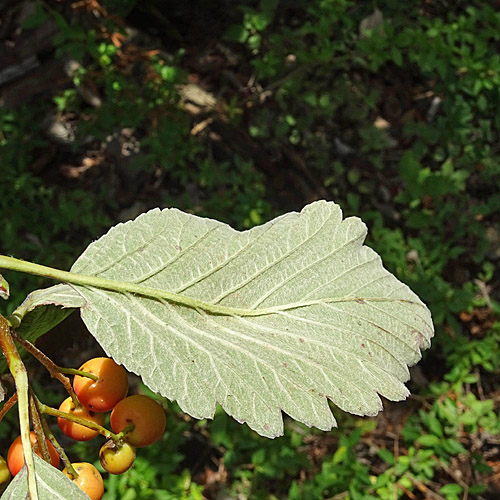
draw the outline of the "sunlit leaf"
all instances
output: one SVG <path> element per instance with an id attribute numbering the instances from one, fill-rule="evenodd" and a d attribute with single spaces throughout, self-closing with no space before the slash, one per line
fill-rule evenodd
<path id="1" fill-rule="evenodd" d="M 290 213 L 249 231 L 239 232 L 222 223 L 173 210 L 153 210 L 128 223 L 118 225 L 89 247 L 73 265 L 72 272 L 104 279 L 98 286 L 74 286 L 86 304 L 80 309 L 83 321 L 108 354 L 140 376 L 151 389 L 177 402 L 184 411 L 197 418 L 212 417 L 217 404 L 262 435 L 273 437 L 283 433 L 282 411 L 305 424 L 327 430 L 336 425 L 327 400 L 346 411 L 360 415 L 375 415 L 382 407 L 380 395 L 392 400 L 401 400 L 409 395 L 404 383 L 409 378 L 408 366 L 420 360 L 420 349 L 429 347 L 433 329 L 429 310 L 410 289 L 385 270 L 377 253 L 363 245 L 367 227 L 357 218 L 342 219 L 341 209 L 332 202 L 313 202 L 299 213 Z"/>

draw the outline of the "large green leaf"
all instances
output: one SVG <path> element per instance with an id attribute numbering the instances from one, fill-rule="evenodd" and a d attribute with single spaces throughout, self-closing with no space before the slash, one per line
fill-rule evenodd
<path id="1" fill-rule="evenodd" d="M 408 367 L 420 360 L 420 349 L 428 347 L 434 330 L 428 309 L 409 288 L 384 269 L 378 255 L 363 244 L 367 227 L 357 218 L 342 219 L 340 207 L 324 200 L 305 207 L 301 213 L 290 213 L 243 233 L 214 220 L 200 218 L 172 209 L 151 211 L 130 222 L 115 226 L 103 237 L 89 246 L 73 265 L 72 272 L 99 278 L 94 284 L 73 285 L 86 304 L 80 309 L 84 322 L 108 354 L 140 376 L 151 389 L 177 402 L 184 411 L 198 418 L 212 417 L 218 403 L 230 414 L 263 435 L 273 437 L 283 433 L 282 411 L 305 424 L 327 430 L 336 425 L 327 400 L 344 410 L 359 415 L 375 415 L 382 407 L 379 395 L 398 401 L 409 395 L 404 383 L 409 377 Z"/>
<path id="2" fill-rule="evenodd" d="M 34 453 L 36 477 L 39 500 L 89 500 L 89 497 L 84 493 L 64 475 L 58 470 L 45 462 Z M 17 474 L 1 497 L 2 500 L 26 500 L 28 491 L 27 482 L 27 470 L 25 467 Z"/>

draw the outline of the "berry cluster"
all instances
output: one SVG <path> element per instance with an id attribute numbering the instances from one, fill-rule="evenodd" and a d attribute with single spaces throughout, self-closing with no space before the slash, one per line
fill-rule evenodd
<path id="1" fill-rule="evenodd" d="M 100 433 L 108 439 L 99 451 L 100 461 L 104 469 L 111 474 L 121 474 L 130 468 L 136 456 L 135 448 L 148 446 L 161 438 L 165 429 L 166 417 L 163 408 L 151 398 L 143 395 L 127 396 L 128 388 L 128 378 L 125 369 L 109 358 L 100 357 L 89 360 L 77 370 L 69 370 L 75 373 L 71 395 L 63 401 L 58 410 L 49 409 L 45 412 L 57 416 L 58 424 L 62 432 L 67 436 L 78 441 L 86 441 L 96 438 Z M 63 473 L 68 477 L 93 500 L 100 500 L 104 493 L 103 479 L 97 469 L 91 463 L 74 463 L 64 468 Z M 14 477 L 24 465 L 21 436 L 14 440 L 9 449 L 6 462 L 0 457 L 0 476 L 8 474 L 7 467 Z M 45 456 L 50 458 L 53 467 L 59 467 L 60 454 L 48 438 L 45 446 L 37 444 L 36 434 L 32 430 L 30 437 L 35 452 L 40 456 L 45 452 Z M 105 415 L 109 410 L 112 432 L 103 427 Z"/>

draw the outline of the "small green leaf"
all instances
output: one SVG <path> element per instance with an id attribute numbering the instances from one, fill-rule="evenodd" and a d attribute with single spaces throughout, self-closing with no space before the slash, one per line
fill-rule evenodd
<path id="1" fill-rule="evenodd" d="M 433 434 L 439 437 L 443 437 L 443 429 L 441 423 L 437 417 L 432 413 L 429 413 L 427 418 L 425 422 L 429 429 L 432 433 Z"/>
<path id="2" fill-rule="evenodd" d="M 444 495 L 457 495 L 461 493 L 462 493 L 463 489 L 460 485 L 456 484 L 448 484 L 440 488 L 439 492 Z"/>
<path id="3" fill-rule="evenodd" d="M 230 41 L 242 43 L 245 43 L 249 36 L 249 31 L 242 26 L 237 24 L 229 26 L 224 35 L 224 39 Z"/>
<path id="4" fill-rule="evenodd" d="M 347 446 L 343 445 L 344 446 L 339 446 L 339 447 L 335 452 L 333 456 L 332 463 L 337 464 L 343 462 L 347 454 L 348 450 Z"/>
<path id="5" fill-rule="evenodd" d="M 85 302 L 81 297 L 70 285 L 65 284 L 61 284 L 45 289 L 37 290 L 29 294 L 23 302 L 13 313 L 8 319 L 13 327 L 17 329 L 18 333 L 32 342 L 58 324 L 64 319 L 75 309 L 84 306 Z"/>
<path id="6" fill-rule="evenodd" d="M 463 445 L 458 441 L 454 439 L 445 439 L 442 444 L 443 444 L 444 449 L 449 453 L 453 455 L 457 455 L 461 453 L 466 453 L 467 451 Z"/>
<path id="7" fill-rule="evenodd" d="M 427 447 L 433 447 L 440 443 L 440 438 L 434 435 L 430 434 L 428 435 L 424 435 L 420 436 L 417 440 L 417 443 Z"/>
<path id="8" fill-rule="evenodd" d="M 386 463 L 392 465 L 395 463 L 395 459 L 394 454 L 390 451 L 386 449 L 382 448 L 383 449 L 378 450 L 377 455 Z"/>

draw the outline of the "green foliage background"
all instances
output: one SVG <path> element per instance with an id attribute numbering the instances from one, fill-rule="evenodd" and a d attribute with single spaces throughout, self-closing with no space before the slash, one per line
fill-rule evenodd
<path id="1" fill-rule="evenodd" d="M 378 418 L 361 420 L 336 412 L 341 429 L 323 434 L 288 421 L 285 437 L 269 442 L 220 413 L 213 422 L 193 422 L 168 402 L 168 430 L 161 445 L 141 452 L 134 468 L 123 476 L 108 478 L 105 500 L 233 498 L 272 499 L 348 498 L 352 500 L 426 498 L 426 487 L 447 500 L 496 497 L 492 469 L 500 460 L 494 436 L 500 432 L 498 385 L 500 354 L 499 289 L 500 230 L 500 14 L 493 1 L 381 1 L 315 0 L 211 2 L 199 0 L 181 5 L 168 1 L 107 0 L 97 4 L 100 9 L 70 8 L 55 2 L 39 2 L 21 26 L 27 32 L 52 21 L 57 27 L 49 57 L 62 61 L 70 58 L 80 64 L 71 78 L 16 106 L 0 107 L 0 252 L 66 269 L 90 241 L 129 213 L 130 207 L 172 206 L 227 222 L 242 230 L 321 197 L 339 202 L 346 215 L 359 215 L 370 227 L 368 244 L 380 254 L 386 266 L 413 289 L 432 310 L 437 332 L 433 346 L 416 369 L 410 387 L 414 395 L 408 402 L 389 406 Z M 111 135 L 130 129 L 140 151 L 126 167 L 104 153 Z M 56 146 L 43 130 L 48 112 L 75 128 L 75 141 Z M 17 306 L 28 291 L 45 285 L 42 281 L 7 273 L 14 297 L 1 311 Z M 190 84 L 205 92 L 203 104 L 186 94 Z M 66 166 L 93 165 L 71 178 L 63 174 Z M 76 456 L 96 456 L 96 451 L 81 444 L 73 448 Z M 83 96 L 89 88 L 99 96 L 100 106 L 93 106 Z M 50 160 L 39 167 L 40 158 L 50 153 Z"/>

